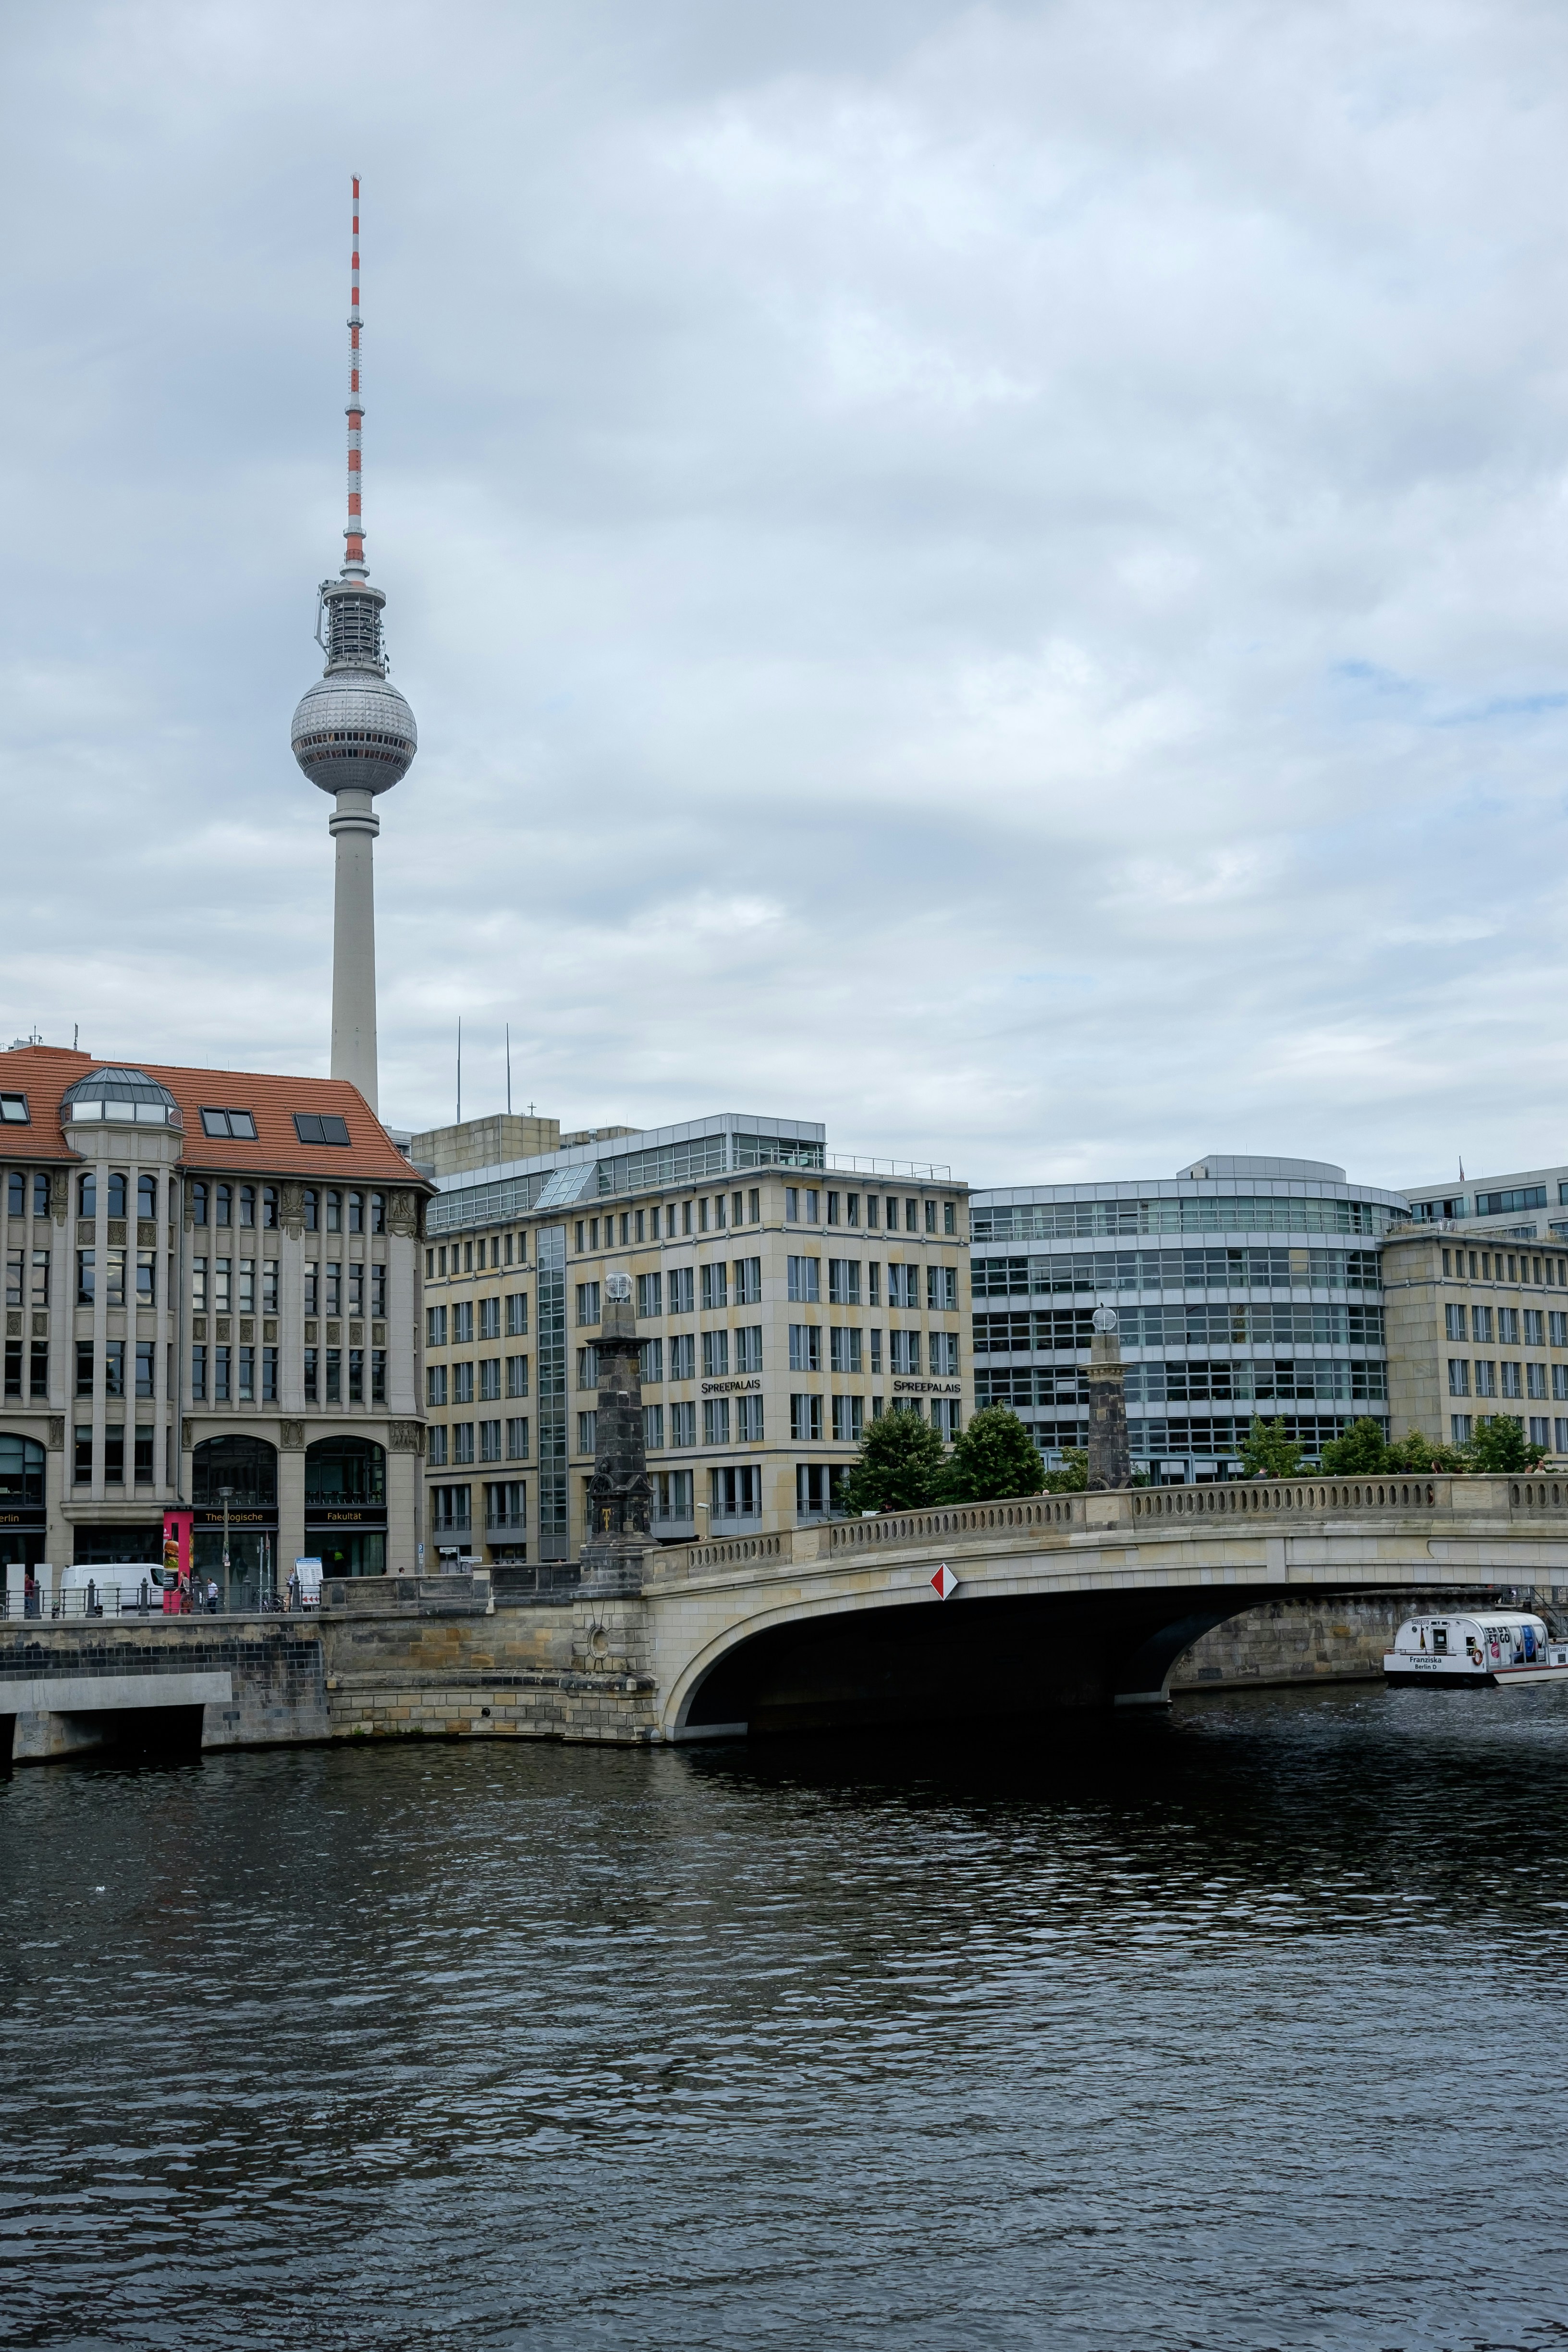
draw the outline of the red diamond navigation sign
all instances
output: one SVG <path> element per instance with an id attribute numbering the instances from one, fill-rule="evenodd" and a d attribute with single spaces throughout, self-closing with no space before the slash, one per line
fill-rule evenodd
<path id="1" fill-rule="evenodd" d="M 943 1562 L 929 1580 L 940 1599 L 944 1601 L 952 1596 L 958 1589 L 958 1580 L 949 1567 Z"/>

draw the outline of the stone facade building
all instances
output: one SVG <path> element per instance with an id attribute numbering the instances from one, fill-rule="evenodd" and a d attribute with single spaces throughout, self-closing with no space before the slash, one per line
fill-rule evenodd
<path id="1" fill-rule="evenodd" d="M 612 1275 L 628 1278 L 637 1330 L 646 1458 L 654 1540 L 788 1528 L 833 1516 L 868 1423 L 888 1410 L 919 1410 L 951 1441 L 971 1412 L 967 1187 L 935 1167 L 899 1170 L 829 1162 L 822 1126 L 729 1113 L 656 1131 L 600 1130 L 598 1138 L 518 1162 L 446 1177 L 429 1205 L 424 1259 L 424 1327 L 429 1536 L 438 1555 L 509 1568 L 575 1560 L 589 1526 L 605 1305 Z"/>
<path id="2" fill-rule="evenodd" d="M 1383 1246 L 1383 1275 L 1391 1427 L 1394 1438 L 1415 1431 L 1460 1444 L 1471 1439 L 1479 1421 L 1502 1412 L 1520 1421 L 1529 1440 L 1558 1454 L 1568 1454 L 1568 1246 L 1549 1237 L 1545 1249 L 1484 1225 L 1418 1223 L 1392 1232 Z"/>
<path id="3" fill-rule="evenodd" d="M 329 1575 L 413 1570 L 418 1562 L 424 1430 L 417 1358 L 420 1222 L 430 1188 L 395 1148 L 354 1087 L 343 1081 L 101 1062 L 85 1054 L 31 1045 L 0 1055 L 0 1245 L 5 1273 L 4 1394 L 0 1399 L 0 1559 L 27 1565 L 158 1559 L 165 1507 L 192 1508 L 196 1566 L 216 1573 L 227 1487 L 233 1598 L 254 1597 L 262 1568 L 284 1580 L 296 1556 L 320 1555 Z"/>

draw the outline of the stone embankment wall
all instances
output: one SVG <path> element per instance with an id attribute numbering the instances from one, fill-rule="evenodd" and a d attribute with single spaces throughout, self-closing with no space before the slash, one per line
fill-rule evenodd
<path id="1" fill-rule="evenodd" d="M 1465 1611 L 1468 1596 L 1450 1590 L 1429 1593 L 1403 1591 L 1351 1598 L 1276 1601 L 1247 1611 L 1207 1633 L 1182 1655 L 1169 1678 L 1172 1694 L 1201 1689 L 1275 1686 L 1315 1680 L 1382 1679 L 1382 1661 L 1400 1622 L 1407 1616 Z"/>
<path id="2" fill-rule="evenodd" d="M 121 1715 L 136 1710 L 138 1685 L 195 1675 L 227 1675 L 233 1696 L 205 1706 L 201 1745 L 206 1748 L 320 1740 L 331 1733 L 320 1629 L 296 1621 L 261 1616 L 217 1619 L 94 1620 L 77 1623 L 12 1620 L 0 1629 L 0 1679 L 92 1681 L 107 1683 L 90 1711 L 25 1712 L 0 1720 L 16 1722 L 12 1755 L 16 1761 L 42 1760 L 101 1747 L 120 1736 Z"/>
<path id="3" fill-rule="evenodd" d="M 658 1721 L 656 1684 L 609 1610 L 568 1599 L 444 1618 L 324 1619 L 321 1626 L 326 1658 L 326 1696 L 332 1736 L 342 1738 L 433 1736 L 534 1738 L 635 1745 L 655 1738 Z"/>

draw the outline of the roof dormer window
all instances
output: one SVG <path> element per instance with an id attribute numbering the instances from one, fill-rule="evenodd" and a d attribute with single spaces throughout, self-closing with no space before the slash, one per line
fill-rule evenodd
<path id="1" fill-rule="evenodd" d="M 301 1144 L 348 1147 L 351 1141 L 346 1120 L 338 1115 L 297 1113 L 292 1116 L 298 1139 Z"/>
<path id="2" fill-rule="evenodd" d="M 0 1123 L 30 1123 L 26 1095 L 21 1092 L 5 1091 L 0 1093 Z"/>
<path id="3" fill-rule="evenodd" d="M 201 1111 L 204 1134 L 212 1139 L 256 1141 L 257 1136 L 254 1116 L 247 1110 L 226 1108 L 204 1107 Z"/>

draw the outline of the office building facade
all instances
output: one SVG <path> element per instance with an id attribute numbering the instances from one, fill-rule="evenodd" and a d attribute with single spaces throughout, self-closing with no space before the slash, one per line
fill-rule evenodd
<path id="1" fill-rule="evenodd" d="M 295 1557 L 320 1556 L 329 1575 L 415 1569 L 418 1556 L 422 1426 L 416 1346 L 423 1181 L 392 1145 L 354 1087 L 341 1081 L 101 1063 L 86 1055 L 36 1045 L 0 1055 L 0 1244 L 5 1276 L 4 1395 L 0 1399 L 0 1554 L 9 1565 L 159 1559 L 165 1507 L 192 1508 L 197 1568 L 217 1570 L 227 1493 L 233 1598 L 255 1594 L 262 1570 L 286 1577 Z"/>
<path id="2" fill-rule="evenodd" d="M 1390 1411 L 1380 1255 L 1386 1236 L 1409 1218 L 1404 1196 L 1346 1181 L 1343 1169 L 1315 1161 L 1211 1154 L 1168 1181 L 976 1190 L 970 1198 L 975 1407 L 1007 1403 L 1029 1424 L 1047 1465 L 1087 1442 L 1093 1311 L 1103 1304 L 1118 1311 L 1131 1465 L 1157 1483 L 1203 1482 L 1236 1475 L 1252 1416 L 1280 1420 L 1310 1457 L 1362 1415 L 1386 1423 Z"/>
<path id="3" fill-rule="evenodd" d="M 773 1530 L 834 1515 L 868 1423 L 886 1411 L 919 1411 L 951 1442 L 971 1411 L 967 1188 L 936 1167 L 897 1170 L 829 1160 L 822 1126 L 732 1113 L 654 1131 L 600 1130 L 599 1139 L 508 1165 L 442 1178 L 426 1214 L 423 1321 L 427 1515 L 436 1554 L 509 1568 L 574 1560 L 584 1535 L 586 1486 L 595 1463 L 599 1324 L 610 1274 L 629 1277 L 639 1330 L 645 1434 L 656 1538 Z"/>
<path id="4" fill-rule="evenodd" d="M 1490 1237 L 1510 1241 L 1540 1242 L 1548 1246 L 1568 1243 L 1568 1167 L 1559 1166 L 1413 1187 L 1406 1192 L 1414 1221 L 1423 1224 L 1460 1223 Z"/>
<path id="5" fill-rule="evenodd" d="M 1391 1232 L 1384 1245 L 1384 1293 L 1392 1433 L 1396 1438 L 1415 1431 L 1458 1444 L 1468 1444 L 1482 1421 L 1502 1414 L 1517 1420 L 1531 1442 L 1556 1454 L 1568 1454 L 1568 1243 L 1547 1236 L 1546 1245 L 1491 1225 L 1422 1222 Z"/>

